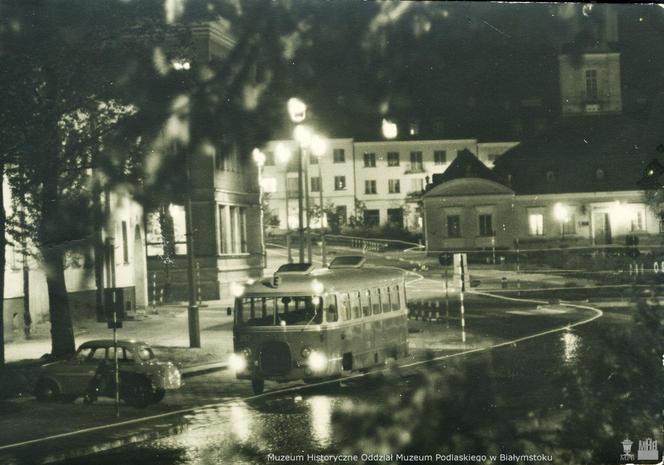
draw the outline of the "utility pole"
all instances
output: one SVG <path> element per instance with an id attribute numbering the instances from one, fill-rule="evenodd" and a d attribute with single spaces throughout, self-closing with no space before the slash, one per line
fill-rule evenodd
<path id="1" fill-rule="evenodd" d="M 306 216 L 306 232 L 307 254 L 307 261 L 312 264 L 312 243 L 311 237 L 310 216 L 311 216 L 310 209 L 310 198 L 309 191 L 310 187 L 309 168 L 309 154 L 303 151 L 304 163 L 304 184 Z"/>
<path id="2" fill-rule="evenodd" d="M 298 228 L 299 250 L 299 263 L 304 263 L 305 255 L 304 244 L 305 240 L 304 219 L 304 209 L 303 180 L 304 176 L 303 157 L 303 152 L 301 143 L 298 143 Z"/>
<path id="3" fill-rule="evenodd" d="M 194 247 L 192 211 L 192 192 L 193 188 L 192 177 L 192 156 L 188 147 L 185 154 L 186 160 L 186 178 L 187 184 L 185 205 L 186 229 L 187 261 L 188 291 L 188 326 L 190 345 L 191 348 L 201 348 L 200 335 L 199 310 L 197 302 L 197 290 L 195 284 L 194 257 Z"/>

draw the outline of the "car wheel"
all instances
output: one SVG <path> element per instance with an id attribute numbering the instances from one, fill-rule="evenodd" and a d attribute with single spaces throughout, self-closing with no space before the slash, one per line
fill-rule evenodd
<path id="1" fill-rule="evenodd" d="M 52 402 L 57 400 L 60 396 L 60 391 L 58 386 L 53 380 L 47 379 L 42 379 L 36 384 L 35 394 L 38 401 L 43 402 Z"/>
<path id="2" fill-rule="evenodd" d="M 252 389 L 253 393 L 257 395 L 263 393 L 264 389 L 264 380 L 260 378 L 253 378 L 252 381 Z"/>
<path id="3" fill-rule="evenodd" d="M 125 383 L 124 395 L 123 397 L 126 403 L 131 406 L 137 408 L 144 408 L 148 406 L 153 398 L 153 392 L 150 381 L 146 379 L 137 379 Z"/>
<path id="4" fill-rule="evenodd" d="M 158 388 L 154 390 L 153 397 L 152 399 L 153 403 L 158 403 L 164 398 L 166 393 L 165 389 L 161 388 Z"/>

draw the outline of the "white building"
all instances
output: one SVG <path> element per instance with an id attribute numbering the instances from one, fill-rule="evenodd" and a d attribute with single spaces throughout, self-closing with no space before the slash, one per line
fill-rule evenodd
<path id="1" fill-rule="evenodd" d="M 444 171 L 462 150 L 468 150 L 480 158 L 487 166 L 492 167 L 496 158 L 509 149 L 516 146 L 519 142 L 479 142 L 475 139 L 442 140 L 356 141 L 352 139 L 330 139 L 324 156 L 318 159 L 305 152 L 308 164 L 309 177 L 308 190 L 310 206 L 319 206 L 319 186 L 323 188 L 324 206 L 333 205 L 342 222 L 346 222 L 351 215 L 362 216 L 365 224 L 381 225 L 394 223 L 415 231 L 421 227 L 420 215 L 415 203 L 409 203 L 412 196 L 421 194 L 427 182 L 433 175 Z M 293 140 L 270 141 L 264 149 L 267 159 L 262 178 L 264 189 L 269 198 L 271 214 L 279 218 L 279 229 L 285 229 L 287 217 L 289 228 L 296 229 L 298 225 L 298 147 Z M 312 227 L 319 228 L 318 222 L 313 222 Z"/>

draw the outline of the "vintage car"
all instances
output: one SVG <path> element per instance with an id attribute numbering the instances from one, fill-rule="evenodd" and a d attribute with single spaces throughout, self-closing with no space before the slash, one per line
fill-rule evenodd
<path id="1" fill-rule="evenodd" d="M 113 340 L 94 340 L 83 343 L 71 358 L 48 363 L 42 366 L 35 387 L 35 396 L 40 401 L 52 401 L 57 400 L 72 401 L 84 395 L 90 401 L 91 390 L 97 391 L 91 395 L 114 396 L 114 358 L 115 356 Z M 120 385 L 120 397 L 127 403 L 136 407 L 144 407 L 151 403 L 157 403 L 164 397 L 166 390 L 175 389 L 181 387 L 181 375 L 174 363 L 157 360 L 151 348 L 145 343 L 132 340 L 121 340 L 117 342 Z"/>

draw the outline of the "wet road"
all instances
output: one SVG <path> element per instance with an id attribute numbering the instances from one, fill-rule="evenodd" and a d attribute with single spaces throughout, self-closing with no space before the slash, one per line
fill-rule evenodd
<path id="1" fill-rule="evenodd" d="M 452 453 L 463 454 L 498 454 L 494 460 L 488 455 L 484 463 L 512 463 L 510 454 L 532 454 L 532 463 L 616 463 L 623 435 L 649 434 L 643 426 L 660 420 L 654 407 L 658 399 L 614 399 L 628 381 L 627 391 L 637 395 L 643 380 L 620 376 L 620 368 L 634 363 L 634 354 L 618 344 L 633 334 L 621 332 L 631 316 L 620 313 L 610 314 L 591 323 L 513 343 L 508 341 L 525 336 L 514 329 L 525 324 L 487 325 L 486 330 L 503 336 L 500 347 L 409 367 L 393 373 L 377 373 L 357 379 L 247 400 L 231 399 L 222 405 L 196 410 L 181 420 L 186 426 L 182 432 L 153 442 L 136 444 L 93 456 L 95 464 L 191 464 L 334 463 L 323 455 L 387 453 L 383 458 L 398 462 L 396 452 L 410 451 L 419 454 Z M 583 311 L 534 316 L 533 308 L 509 310 L 515 319 L 533 317 L 530 335 L 588 317 L 593 312 Z M 652 418 L 642 417 L 638 428 L 625 420 L 625 412 L 651 414 Z M 66 462 L 70 464 L 90 464 L 90 456 Z M 638 337 L 646 345 L 648 334 L 638 333 Z M 445 460 L 460 463 L 479 463 L 475 461 L 454 460 Z M 476 325 L 483 320 L 477 314 Z"/>

